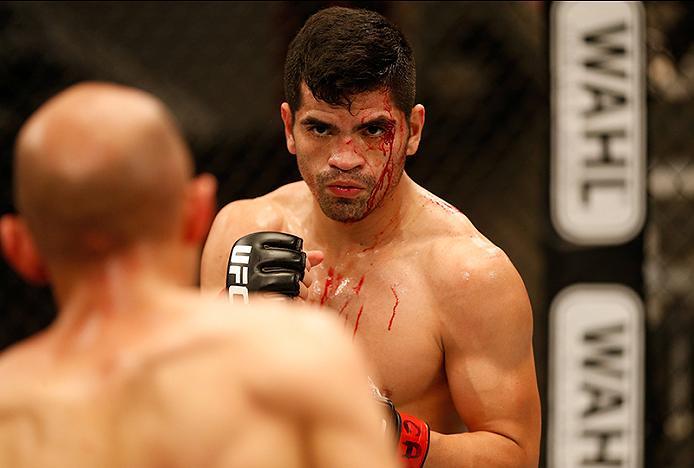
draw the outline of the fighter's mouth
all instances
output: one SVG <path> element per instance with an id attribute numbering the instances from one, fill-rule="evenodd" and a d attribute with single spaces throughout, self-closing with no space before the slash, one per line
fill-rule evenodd
<path id="1" fill-rule="evenodd" d="M 365 188 L 364 187 L 358 184 L 353 182 L 341 181 L 337 181 L 331 183 L 327 185 L 329 188 L 344 189 L 356 189 L 360 190 Z"/>
<path id="2" fill-rule="evenodd" d="M 363 192 L 364 188 L 351 182 L 345 182 L 342 181 L 338 182 L 334 182 L 327 185 L 327 190 L 335 196 L 342 198 L 354 198 L 359 196 Z"/>

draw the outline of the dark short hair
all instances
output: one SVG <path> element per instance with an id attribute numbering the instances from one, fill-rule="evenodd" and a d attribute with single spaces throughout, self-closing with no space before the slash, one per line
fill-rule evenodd
<path id="1" fill-rule="evenodd" d="M 310 17 L 290 44 L 285 63 L 284 82 L 286 99 L 294 113 L 301 104 L 301 83 L 305 82 L 315 98 L 330 104 L 350 108 L 353 97 L 358 94 L 382 89 L 390 91 L 394 104 L 409 117 L 415 99 L 416 77 L 414 56 L 411 48 L 401 31 L 380 14 L 369 10 L 331 7 L 316 13 Z"/>

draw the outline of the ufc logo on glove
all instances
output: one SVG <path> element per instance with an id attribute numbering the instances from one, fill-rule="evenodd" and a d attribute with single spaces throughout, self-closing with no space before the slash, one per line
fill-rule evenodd
<path id="1" fill-rule="evenodd" d="M 232 249 L 227 274 L 227 282 L 229 299 L 233 304 L 234 296 L 239 295 L 243 297 L 243 301 L 247 304 L 249 302 L 247 285 L 248 283 L 248 266 L 250 259 L 250 254 L 252 251 L 252 246 L 248 245 L 239 245 L 237 242 Z"/>

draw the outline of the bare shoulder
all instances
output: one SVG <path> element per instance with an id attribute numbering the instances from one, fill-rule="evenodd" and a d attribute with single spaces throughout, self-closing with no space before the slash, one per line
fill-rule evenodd
<path id="1" fill-rule="evenodd" d="M 37 383 L 41 369 L 48 365 L 45 352 L 41 352 L 42 333 L 9 347 L 0 354 L 0 382 L 4 382 L 0 387 L 0 407 L 19 397 L 26 395 L 26 390 Z"/>
<path id="2" fill-rule="evenodd" d="M 449 222 L 450 232 L 436 236 L 431 244 L 431 263 L 436 266 L 433 270 L 433 287 L 438 298 L 443 321 L 453 330 L 467 326 L 472 323 L 477 324 L 476 333 L 488 332 L 492 335 L 505 325 L 512 329 L 530 331 L 532 326 L 532 314 L 529 299 L 522 279 L 514 265 L 504 251 L 480 233 L 467 218 L 462 216 Z"/>
<path id="3" fill-rule="evenodd" d="M 368 414 L 370 403 L 365 373 L 349 340 L 337 323 L 318 310 L 284 303 L 255 301 L 249 306 L 233 306 L 220 300 L 204 299 L 198 312 L 185 325 L 187 336 L 180 336 L 181 344 L 172 346 L 143 366 L 120 402 L 118 413 L 124 420 L 118 436 L 134 443 L 135 450 L 145 440 L 162 441 L 162 424 L 151 424 L 152 420 L 176 421 L 177 425 L 166 424 L 180 438 L 173 439 L 167 435 L 166 443 L 180 453 L 180 445 L 189 448 L 190 434 L 195 434 L 197 443 L 191 448 L 226 447 L 233 451 L 250 440 L 255 448 L 259 440 L 267 441 L 280 454 L 296 440 L 294 436 L 287 438 L 288 431 L 305 430 L 311 437 L 306 448 L 314 451 L 312 436 L 324 436 L 333 421 L 340 427 L 354 415 Z M 378 428 L 376 414 L 372 425 L 357 419 L 360 424 L 341 430 L 340 437 L 368 434 L 369 427 Z M 200 457 L 209 456 L 208 452 L 199 452 Z"/>
<path id="4" fill-rule="evenodd" d="M 233 201 L 222 208 L 215 219 L 213 229 L 217 227 L 237 231 L 245 228 L 250 230 L 249 232 L 260 230 L 281 230 L 284 224 L 287 211 L 303 203 L 306 197 L 310 193 L 304 182 L 295 182 L 281 187 L 265 195 L 256 198 Z"/>
<path id="5" fill-rule="evenodd" d="M 323 380 L 336 373 L 341 368 L 359 366 L 360 358 L 350 342 L 346 333 L 334 318 L 313 307 L 287 301 L 278 302 L 256 298 L 250 305 L 232 304 L 212 296 L 195 298 L 196 311 L 185 325 L 186 332 L 182 339 L 179 352 L 193 356 L 198 360 L 207 362 L 204 366 L 214 366 L 217 373 L 241 380 L 259 390 L 266 389 L 276 395 L 277 384 L 287 389 L 308 387 L 311 382 L 316 383 L 316 378 Z M 218 359 L 222 354 L 227 358 Z"/>
<path id="6" fill-rule="evenodd" d="M 35 345 L 36 336 L 16 344 L 7 349 L 0 354 L 0 466 L 25 466 L 29 458 L 25 458 L 22 465 L 22 458 L 26 453 L 17 447 L 31 447 L 27 442 L 29 433 L 34 433 L 38 419 L 38 410 L 43 393 L 53 391 L 53 379 L 50 373 L 51 365 L 47 362 L 46 353 L 41 351 L 41 345 Z"/>
<path id="7" fill-rule="evenodd" d="M 0 387 L 0 424 L 4 423 L 7 416 L 7 412 L 2 410 L 11 405 L 17 394 L 18 388 L 21 394 L 23 388 L 21 375 L 19 371 L 24 367 L 23 362 L 27 360 L 23 358 L 21 350 L 16 347 L 13 347 L 0 354 L 0 382 L 4 382 Z"/>
<path id="8" fill-rule="evenodd" d="M 252 199 L 245 199 L 233 201 L 222 208 L 215 218 L 212 229 L 213 231 L 222 232 L 226 232 L 247 229 L 255 230 L 259 228 L 273 229 L 282 224 L 281 213 L 278 205 L 267 195 Z"/>
<path id="9" fill-rule="evenodd" d="M 249 305 L 231 305 L 224 301 L 209 299 L 188 327 L 189 334 L 199 337 L 188 339 L 179 351 L 186 359 L 169 359 L 167 364 L 157 367 L 170 369 L 172 365 L 180 372 L 190 372 L 216 376 L 215 388 L 242 388 L 244 393 L 253 396 L 287 414 L 297 411 L 312 411 L 318 409 L 332 385 L 356 380 L 366 388 L 366 372 L 362 357 L 354 348 L 345 331 L 334 318 L 312 307 L 293 303 L 256 300 Z"/>
<path id="10" fill-rule="evenodd" d="M 480 281 L 484 279 L 493 279 L 499 275 L 511 273 L 515 269 L 505 252 L 482 234 L 465 217 L 465 221 L 457 222 L 458 226 L 447 235 L 437 235 L 431 243 L 432 259 L 441 267 L 436 270 L 444 275 L 439 280 L 446 281 L 446 279 L 454 283 L 461 281 Z"/>
<path id="11" fill-rule="evenodd" d="M 312 307 L 296 304 L 263 304 L 260 308 L 256 306 L 243 326 L 248 330 L 244 333 L 246 346 L 254 351 L 253 355 L 265 365 L 251 369 L 251 376 L 260 387 L 288 402 L 302 400 L 315 389 L 323 391 L 329 382 L 339 378 L 339 374 L 352 375 L 361 369 L 361 359 L 344 330 L 334 318 Z M 280 394 L 274 391 L 273 385 L 280 385 L 288 391 Z M 288 394 L 295 395 L 291 399 Z M 268 379 L 268 373 L 273 376 Z"/>
<path id="12" fill-rule="evenodd" d="M 470 219 L 451 204 L 418 186 L 419 205 L 423 207 L 417 222 L 418 230 L 417 238 L 424 239 L 428 247 L 425 261 L 435 267 L 429 268 L 433 273 L 432 277 L 438 285 L 446 289 L 470 283 L 480 286 L 491 286 L 492 280 L 501 277 L 505 279 L 517 272 L 505 253 L 477 229 Z"/>

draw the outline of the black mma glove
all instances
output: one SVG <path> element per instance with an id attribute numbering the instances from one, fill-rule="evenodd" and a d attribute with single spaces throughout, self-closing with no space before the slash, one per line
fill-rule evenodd
<path id="1" fill-rule="evenodd" d="M 242 296 L 245 303 L 249 301 L 248 297 L 249 293 L 259 292 L 278 293 L 293 297 L 298 296 L 306 265 L 306 254 L 302 251 L 303 239 L 293 235 L 279 232 L 257 232 L 244 236 L 236 241 L 231 250 L 228 262 L 226 285 L 230 300 L 233 301 L 234 296 Z"/>

